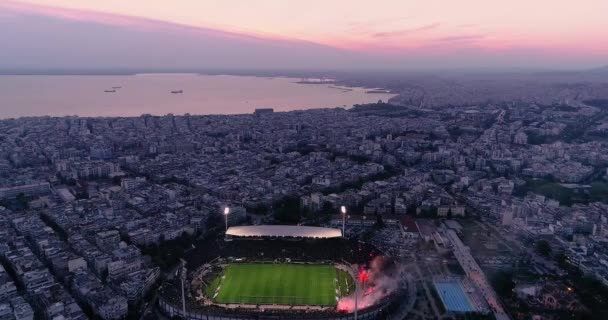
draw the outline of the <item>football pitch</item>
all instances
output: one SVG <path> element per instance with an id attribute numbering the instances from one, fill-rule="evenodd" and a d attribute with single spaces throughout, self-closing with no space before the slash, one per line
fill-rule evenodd
<path id="1" fill-rule="evenodd" d="M 268 304 L 291 305 L 319 305 L 332 306 L 337 304 L 336 297 L 348 293 L 350 277 L 346 272 L 337 269 L 332 265 L 268 264 L 230 264 L 225 269 L 223 275 L 213 282 L 206 292 L 218 303 Z"/>

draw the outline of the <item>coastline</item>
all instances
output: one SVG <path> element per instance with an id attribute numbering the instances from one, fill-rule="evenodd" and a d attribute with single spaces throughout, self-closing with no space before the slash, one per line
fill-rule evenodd
<path id="1" fill-rule="evenodd" d="M 354 105 L 376 102 L 379 96 L 368 93 L 363 87 L 321 86 L 296 86 L 296 78 L 283 77 L 221 75 L 227 78 L 215 80 L 209 75 L 182 73 L 167 76 L 151 74 L 139 74 L 139 78 L 126 75 L 111 77 L 100 77 L 89 75 L 67 77 L 45 76 L 0 76 L 0 95 L 16 94 L 14 99 L 6 100 L 0 111 L 0 119 L 59 117 L 98 118 L 125 117 L 137 117 L 143 114 L 161 116 L 169 114 L 213 115 L 218 116 L 251 114 L 258 108 L 272 108 L 277 112 L 336 108 L 349 108 Z M 38 88 L 38 93 L 35 97 L 28 93 L 31 86 Z M 183 89 L 184 95 L 171 95 L 169 91 Z M 396 95 L 386 93 L 380 99 L 386 101 Z M 120 85 L 120 90 L 114 89 L 111 95 L 105 91 Z"/>
<path id="2" fill-rule="evenodd" d="M 122 69 L 118 68 L 100 69 L 88 69 L 85 68 L 81 69 L 0 69 L 0 76 L 147 76 L 154 75 L 158 76 L 167 75 L 228 76 L 251 77 L 270 79 L 280 78 L 293 79 L 301 79 L 294 82 L 299 84 L 320 85 L 333 85 L 339 87 L 368 89 L 368 93 L 373 94 L 380 93 L 397 95 L 397 93 L 389 89 L 376 87 L 360 86 L 355 86 L 347 83 L 347 80 L 340 76 L 324 77 L 318 75 L 326 72 L 302 71 L 289 70 L 283 71 L 261 70 L 200 70 L 192 69 L 188 70 L 176 69 Z M 307 81 L 302 79 L 328 79 L 328 81 Z M 329 75 L 334 72 L 326 71 Z"/>

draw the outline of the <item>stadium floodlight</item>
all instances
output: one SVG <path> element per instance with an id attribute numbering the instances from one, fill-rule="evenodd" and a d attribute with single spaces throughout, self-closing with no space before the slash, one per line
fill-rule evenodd
<path id="1" fill-rule="evenodd" d="M 359 283 L 358 279 L 355 280 L 355 297 L 354 316 L 354 320 L 358 320 L 358 303 L 359 287 Z"/>
<path id="2" fill-rule="evenodd" d="M 342 220 L 342 236 L 345 237 L 345 221 L 346 213 L 347 211 L 345 206 L 341 206 Z"/>
<path id="3" fill-rule="evenodd" d="M 182 306 L 182 310 L 183 314 L 186 314 L 186 306 L 184 282 L 185 282 L 187 274 L 186 266 L 186 262 L 185 260 L 180 258 L 181 269 L 178 269 L 180 274 L 181 284 Z"/>
<path id="4" fill-rule="evenodd" d="M 227 232 L 228 226 L 228 215 L 230 211 L 230 208 L 229 207 L 225 207 L 224 210 L 225 222 L 225 226 Z"/>

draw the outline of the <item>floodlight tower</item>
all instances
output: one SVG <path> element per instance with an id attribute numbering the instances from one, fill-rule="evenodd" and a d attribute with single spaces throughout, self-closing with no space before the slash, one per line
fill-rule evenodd
<path id="1" fill-rule="evenodd" d="M 230 209 L 229 207 L 225 207 L 223 212 L 225 217 L 225 228 L 227 232 L 228 226 L 228 214 L 230 213 Z"/>
<path id="2" fill-rule="evenodd" d="M 347 211 L 345 206 L 341 206 L 342 221 L 342 233 L 343 239 L 345 236 L 345 221 L 346 213 Z"/>
<path id="3" fill-rule="evenodd" d="M 356 279 L 355 282 L 355 299 L 354 316 L 354 320 L 358 320 L 358 305 L 359 287 L 359 279 Z"/>
<path id="4" fill-rule="evenodd" d="M 182 259 L 180 259 L 181 265 L 179 270 L 181 283 L 182 306 L 182 314 L 186 316 L 186 310 L 185 293 L 185 289 L 184 284 L 186 280 L 187 273 L 186 266 L 186 261 Z"/>

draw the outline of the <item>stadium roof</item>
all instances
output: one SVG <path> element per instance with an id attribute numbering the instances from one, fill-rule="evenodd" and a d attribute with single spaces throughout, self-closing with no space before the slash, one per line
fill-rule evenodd
<path id="1" fill-rule="evenodd" d="M 303 238 L 331 238 L 342 237 L 340 229 L 319 227 L 307 226 L 279 225 L 256 225 L 254 226 L 237 226 L 228 228 L 226 234 L 231 236 L 242 237 L 280 237 Z"/>

